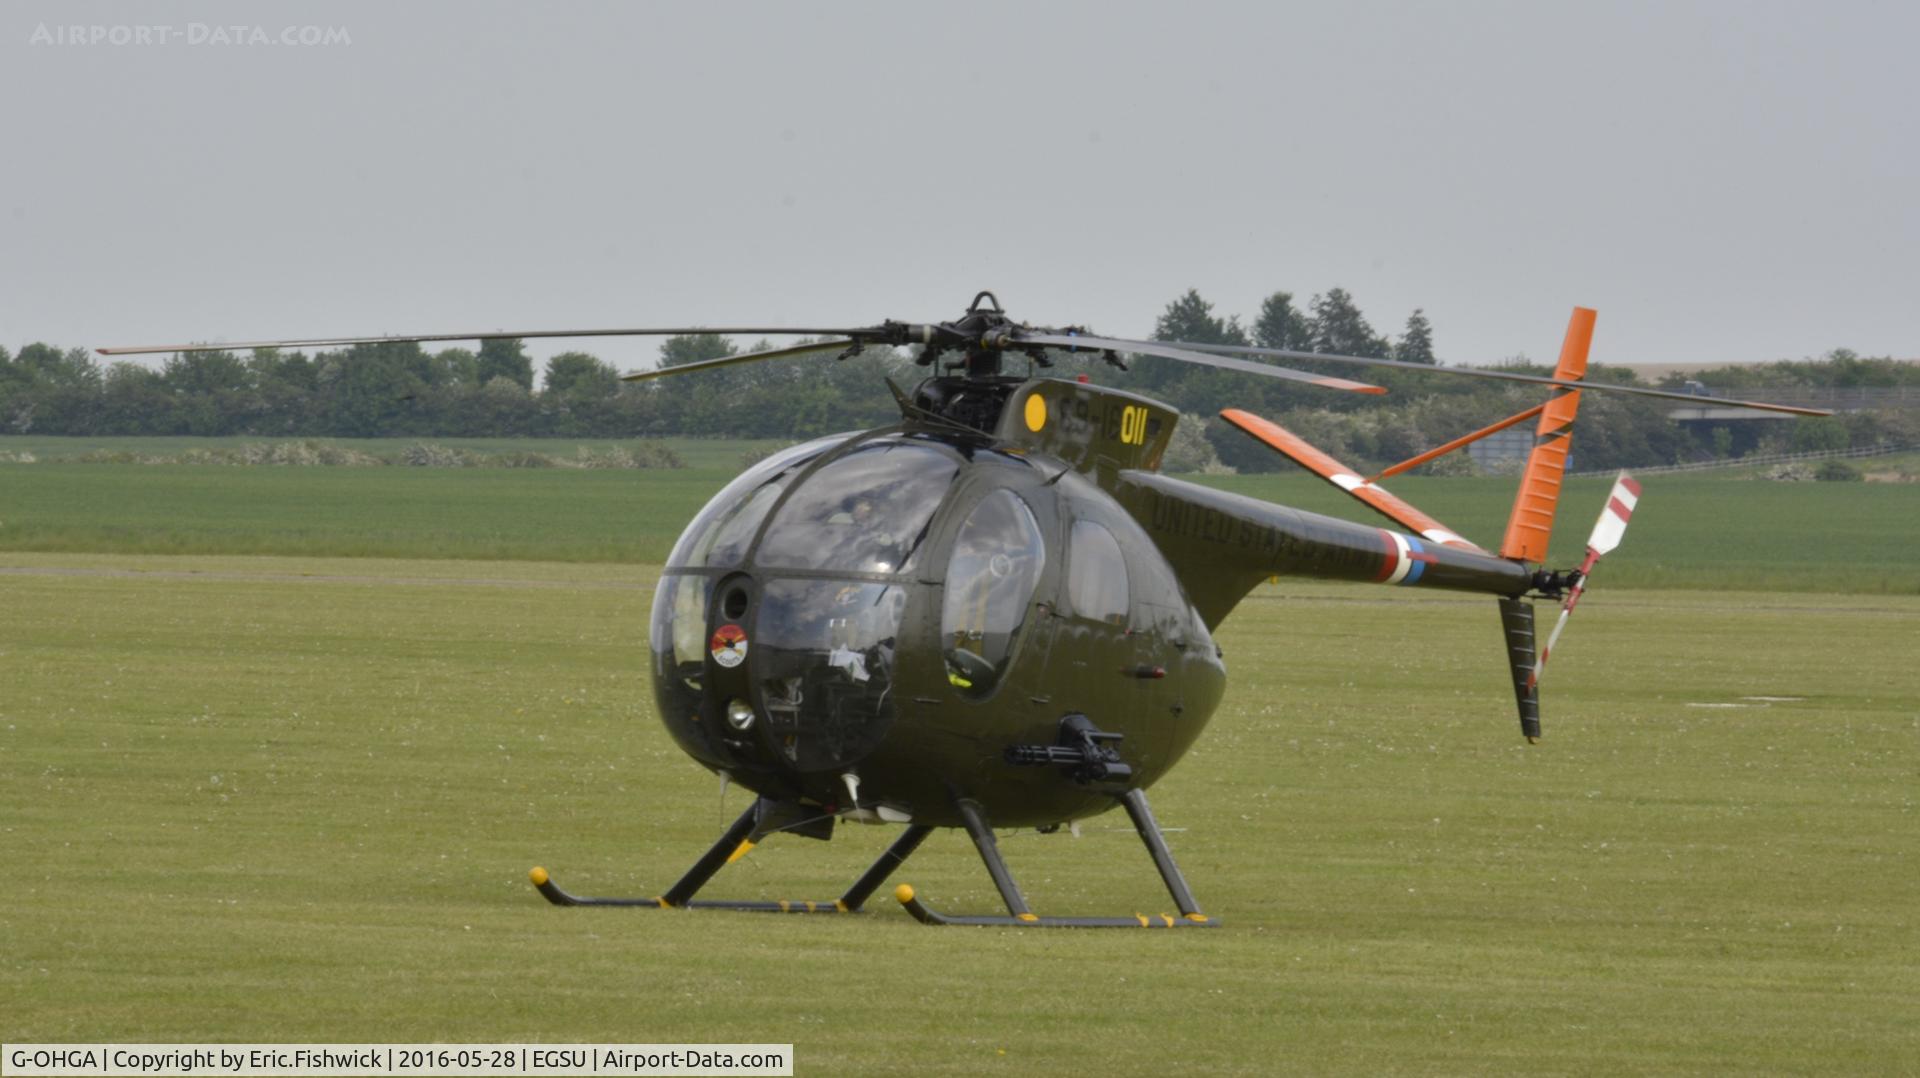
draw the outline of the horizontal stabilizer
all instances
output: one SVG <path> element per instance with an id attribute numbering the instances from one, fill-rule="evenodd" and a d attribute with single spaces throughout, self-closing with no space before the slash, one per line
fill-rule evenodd
<path id="1" fill-rule="evenodd" d="M 1362 478 L 1360 474 L 1276 423 L 1237 408 L 1220 412 L 1222 418 L 1398 524 L 1435 543 L 1467 551 L 1485 553 L 1481 548 L 1462 537 L 1433 518 L 1374 483 Z"/>

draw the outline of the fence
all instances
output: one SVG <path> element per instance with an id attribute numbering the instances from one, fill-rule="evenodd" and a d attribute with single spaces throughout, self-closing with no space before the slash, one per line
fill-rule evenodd
<path id="1" fill-rule="evenodd" d="M 1767 454 L 1661 466 L 1635 467 L 1629 470 L 1636 475 L 1699 471 L 1716 469 L 1852 458 L 1874 457 L 1920 449 L 1920 446 L 1894 445 L 1880 445 L 1868 447 L 1783 454 Z M 1569 477 L 1603 476 L 1615 474 L 1619 469 L 1604 469 L 1599 470 L 1568 472 Z"/>
<path id="2" fill-rule="evenodd" d="M 1878 387 L 1816 387 L 1730 388 L 1709 386 L 1704 388 L 1707 395 L 1741 400 L 1844 411 L 1909 408 L 1920 405 L 1920 387 L 1912 386 Z"/>

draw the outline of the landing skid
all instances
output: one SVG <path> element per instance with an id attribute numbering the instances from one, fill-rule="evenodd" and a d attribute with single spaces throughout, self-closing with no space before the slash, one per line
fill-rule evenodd
<path id="1" fill-rule="evenodd" d="M 895 897 L 915 919 L 924 924 L 1013 927 L 1136 928 L 1215 927 L 1218 923 L 1201 913 L 1162 836 L 1143 791 L 1132 788 L 1118 797 L 1146 846 L 1179 911 L 1179 916 L 1134 914 L 1126 917 L 1042 917 L 1032 912 L 1004 862 L 980 805 L 969 799 L 956 800 L 965 827 L 1007 907 L 1008 915 L 949 915 L 940 913 L 921 903 L 912 885 L 902 884 L 895 890 Z"/>
<path id="2" fill-rule="evenodd" d="M 670 890 L 659 896 L 648 898 L 603 898 L 572 895 L 553 882 L 544 868 L 536 867 L 529 872 L 532 883 L 549 902 L 561 906 L 608 906 L 667 909 L 680 908 L 789 913 L 855 913 L 932 831 L 931 826 L 911 825 L 839 899 L 827 901 L 797 901 L 696 900 L 692 898 L 722 866 L 743 856 L 754 845 L 750 836 L 765 813 L 762 801 L 756 800 Z"/>
<path id="3" fill-rule="evenodd" d="M 1135 914 L 1123 917 L 1042 917 L 1032 912 L 1005 864 L 980 805 L 968 798 L 956 801 L 966 829 L 1008 909 L 1008 915 L 946 915 L 921 903 L 912 885 L 900 884 L 894 895 L 912 917 L 924 924 L 1018 927 L 1141 928 L 1212 927 L 1218 923 L 1201 913 L 1162 836 L 1142 791 L 1134 789 L 1117 796 L 1143 840 L 1179 911 L 1179 916 Z M 676 909 L 710 909 L 787 913 L 854 913 L 923 842 L 933 827 L 912 824 L 836 901 L 697 900 L 693 897 L 724 865 L 740 858 L 752 847 L 756 826 L 769 815 L 767 804 L 757 799 L 670 890 L 650 898 L 605 898 L 574 895 L 557 886 L 543 868 L 535 867 L 529 875 L 537 890 L 554 905 Z"/>

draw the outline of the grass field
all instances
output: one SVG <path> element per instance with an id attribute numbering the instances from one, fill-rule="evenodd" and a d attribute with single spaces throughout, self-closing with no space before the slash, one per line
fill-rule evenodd
<path id="1" fill-rule="evenodd" d="M 34 451 L 38 464 L 0 464 L 0 550 L 154 554 L 231 554 L 658 563 L 697 508 L 740 469 L 743 455 L 773 443 L 670 441 L 690 466 L 666 471 L 523 470 L 90 464 L 70 460 L 97 442 L 122 451 L 179 453 L 182 447 L 144 448 L 144 443 L 193 442 L 167 439 L 68 440 L 0 438 L 0 451 Z M 1644 505 L 1625 544 L 1602 565 L 1607 586 L 1920 595 L 1920 563 L 1901 555 L 1920 520 L 1920 484 L 1753 482 L 1708 475 L 1648 477 Z M 1473 539 L 1497 544 L 1513 497 L 1514 479 L 1403 477 L 1391 489 Z M 1299 474 L 1212 478 L 1207 483 L 1265 499 L 1378 524 L 1368 511 L 1317 479 Z M 1569 480 L 1556 541 L 1555 564 L 1577 565 L 1585 538 L 1611 481 L 1599 478 Z M 475 440 L 458 444 L 489 451 L 547 443 Z"/>
<path id="2" fill-rule="evenodd" d="M 639 657 L 654 571 L 641 566 L 117 555 L 0 554 L 0 852 L 10 877 L 0 921 L 0 1029 L 6 1040 L 793 1041 L 804 1074 L 1163 1073 L 1899 1073 L 1920 1060 L 1915 759 L 1920 759 L 1920 598 L 1600 592 L 1584 607 L 1546 686 L 1547 742 L 1519 743 L 1489 602 L 1321 586 L 1264 587 L 1219 633 L 1236 679 L 1208 737 L 1155 793 L 1158 813 L 1218 932 L 1154 934 L 923 928 L 886 899 L 860 919 L 550 908 L 524 882 L 534 862 L 585 893 L 656 893 L 745 803 L 680 756 L 653 719 Z M 1102 817 L 1081 837 L 1008 834 L 1002 845 L 1042 913 L 1122 913 L 1166 907 L 1137 839 Z M 718 878 L 714 894 L 766 898 L 832 896 L 890 836 L 848 826 L 831 844 L 776 839 Z M 994 895 L 969 847 L 943 832 L 901 874 L 943 909 L 991 909 Z"/>
<path id="3" fill-rule="evenodd" d="M 1260 589 L 1220 630 L 1234 681 L 1209 734 L 1153 795 L 1161 821 L 1218 932 L 1153 934 L 922 928 L 883 896 L 859 919 L 549 908 L 525 882 L 535 862 L 581 893 L 656 894 L 746 805 L 676 751 L 654 718 L 641 656 L 657 559 L 749 447 L 723 441 L 680 450 L 690 468 L 640 472 L 140 466 L 43 461 L 0 469 L 0 848 L 10 879 L 0 917 L 0 1037 L 8 1041 L 793 1041 L 801 1074 L 1162 1073 L 1911 1073 L 1920 1057 L 1920 937 L 1912 886 L 1920 867 L 1920 574 L 1899 557 L 1920 517 L 1920 487 L 1659 477 L 1562 645 L 1545 688 L 1546 743 L 1519 743 L 1492 603 L 1472 597 L 1289 583 Z M 1165 910 L 1166 899 L 1125 820 L 1098 818 L 1080 838 L 1004 833 L 1002 846 L 1041 913 L 1107 914 Z M 893 835 L 849 825 L 829 844 L 777 838 L 722 874 L 710 893 L 745 898 L 831 898 Z M 997 898 L 963 838 L 941 833 L 900 873 L 940 909 L 989 911 Z M 1492 541 L 1511 497 L 1510 480 L 1412 480 L 1394 489 L 1472 536 Z M 1338 495 L 1306 477 L 1229 477 L 1217 485 L 1322 511 L 1346 511 Z M 1607 482 L 1572 483 L 1558 557 L 1571 562 Z"/>

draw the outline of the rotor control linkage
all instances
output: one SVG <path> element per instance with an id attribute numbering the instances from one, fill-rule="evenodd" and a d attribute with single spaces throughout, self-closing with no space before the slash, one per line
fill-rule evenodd
<path id="1" fill-rule="evenodd" d="M 1008 764 L 1016 766 L 1036 766 L 1059 765 L 1069 768 L 1069 774 L 1080 784 L 1099 782 L 1124 782 L 1132 777 L 1132 768 L 1123 762 L 1118 752 L 1111 744 L 1123 740 L 1125 735 L 1100 730 L 1084 715 L 1075 713 L 1062 718 L 1056 745 L 1014 745 L 1005 749 L 1004 758 Z"/>
<path id="2" fill-rule="evenodd" d="M 1562 599 L 1567 591 L 1580 582 L 1579 570 L 1550 570 L 1543 569 L 1534 571 L 1528 596 L 1554 600 Z"/>
<path id="3" fill-rule="evenodd" d="M 1144 841 L 1180 913 L 1150 915 L 1138 913 L 1123 917 L 1048 917 L 1032 912 L 1001 856 L 992 831 L 978 802 L 958 798 L 955 803 L 966 829 L 1008 907 L 1008 915 L 947 915 L 925 906 L 910 883 L 898 885 L 894 896 L 918 922 L 930 925 L 1097 928 L 1107 927 L 1148 928 L 1209 927 L 1218 924 L 1200 911 L 1163 838 L 1142 790 L 1132 789 L 1117 795 Z"/>
<path id="4" fill-rule="evenodd" d="M 678 908 L 793 913 L 859 913 L 863 904 L 921 844 L 933 828 L 926 825 L 912 825 L 835 901 L 694 900 L 693 896 L 725 865 L 740 859 L 767 833 L 796 829 L 797 823 L 788 823 L 798 807 L 758 797 L 671 889 L 659 896 L 646 898 L 606 898 L 579 896 L 568 893 L 553 882 L 544 868 L 536 867 L 529 874 L 534 885 L 547 900 L 557 906 L 608 906 L 667 909 Z"/>

